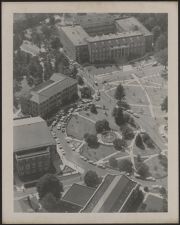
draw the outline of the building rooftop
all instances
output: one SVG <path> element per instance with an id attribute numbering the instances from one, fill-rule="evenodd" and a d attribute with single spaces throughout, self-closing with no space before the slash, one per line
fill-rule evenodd
<path id="1" fill-rule="evenodd" d="M 127 17 L 129 18 L 125 18 L 117 20 L 116 21 L 116 22 L 125 32 L 134 31 L 138 30 L 139 31 L 144 35 L 152 35 L 152 33 L 141 23 L 134 17 Z"/>
<path id="2" fill-rule="evenodd" d="M 90 37 L 89 36 L 81 26 L 77 25 L 73 26 L 66 26 L 59 28 L 62 30 L 63 30 L 66 35 L 69 39 L 75 46 L 86 45 L 87 45 L 86 38 Z"/>
<path id="3" fill-rule="evenodd" d="M 92 188 L 85 186 L 77 184 L 73 184 L 70 189 L 66 192 L 62 199 L 63 200 L 67 201 L 80 206 L 83 207 L 84 207 L 87 202 L 93 194 L 94 193 L 96 189 L 94 188 Z"/>
<path id="4" fill-rule="evenodd" d="M 77 14 L 76 18 L 76 22 L 82 26 L 84 28 L 95 27 L 107 25 L 113 25 L 115 17 L 114 15 L 111 15 L 107 13 L 88 13 L 85 15 L 80 13 L 78 14 Z"/>
<path id="5" fill-rule="evenodd" d="M 87 39 L 88 42 L 92 42 L 103 41 L 117 39 L 128 37 L 139 36 L 140 36 L 143 34 L 139 31 L 131 31 L 127 32 L 120 33 L 110 34 L 98 36 L 90 37 Z"/>
<path id="6" fill-rule="evenodd" d="M 21 50 L 30 54 L 34 56 L 37 56 L 35 55 L 39 54 L 40 50 L 37 46 L 28 41 L 24 41 L 20 47 Z"/>
<path id="7" fill-rule="evenodd" d="M 131 180 L 127 177 L 123 175 L 119 176 L 109 175 L 107 175 L 102 182 L 85 206 L 85 207 L 80 211 L 85 213 L 90 212 L 95 212 L 93 213 L 101 212 L 105 212 L 103 213 L 110 212 L 120 212 L 124 204 L 129 197 L 129 195 L 133 189 L 137 186 L 137 183 Z"/>
<path id="8" fill-rule="evenodd" d="M 31 100 L 39 104 L 47 100 L 51 97 L 69 87 L 77 83 L 78 82 L 74 79 L 63 75 L 59 73 L 56 73 L 52 75 L 49 81 L 47 81 L 39 85 L 31 90 Z"/>
<path id="9" fill-rule="evenodd" d="M 26 150 L 38 147 L 51 145 L 55 145 L 56 143 L 51 134 L 49 130 L 45 121 L 40 117 L 32 117 L 28 118 L 22 119 L 12 121 L 14 122 L 13 131 L 13 146 L 14 152 L 17 152 L 22 150 Z"/>

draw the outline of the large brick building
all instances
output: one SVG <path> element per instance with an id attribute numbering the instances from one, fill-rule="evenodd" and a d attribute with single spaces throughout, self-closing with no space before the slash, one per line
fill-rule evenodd
<path id="1" fill-rule="evenodd" d="M 27 114 L 29 114 L 33 116 L 37 116 L 39 115 L 44 118 L 56 108 L 63 105 L 66 101 L 70 101 L 76 94 L 77 96 L 77 82 L 76 80 L 63 75 L 58 73 L 56 73 L 52 75 L 52 76 L 48 81 L 44 82 L 31 90 L 29 94 L 21 99 L 21 107 L 22 113 Z"/>
<path id="2" fill-rule="evenodd" d="M 56 143 L 51 134 L 48 128 L 46 122 L 42 118 L 38 117 L 30 117 L 32 118 L 18 119 L 13 121 L 14 124 L 13 129 L 13 141 L 14 163 L 14 168 L 17 173 L 21 178 L 26 177 L 33 175 L 41 175 L 47 172 L 50 168 L 52 155 L 56 153 Z"/>
<path id="3" fill-rule="evenodd" d="M 65 51 L 70 58 L 80 63 L 85 62 L 96 63 L 108 61 L 113 61 L 120 60 L 126 58 L 136 58 L 144 55 L 148 51 L 152 49 L 153 36 L 135 17 L 123 18 L 117 18 L 108 14 L 100 14 L 96 15 L 90 14 L 78 16 L 73 26 L 67 26 L 59 28 L 59 35 Z"/>

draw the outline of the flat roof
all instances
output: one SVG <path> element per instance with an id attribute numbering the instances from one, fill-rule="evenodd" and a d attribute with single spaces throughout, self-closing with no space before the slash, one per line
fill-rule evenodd
<path id="1" fill-rule="evenodd" d="M 105 41 L 110 40 L 123 38 L 137 36 L 141 36 L 142 34 L 141 32 L 137 31 L 130 31 L 128 32 L 120 33 L 110 34 L 98 36 L 90 37 L 86 40 L 89 42 Z"/>
<path id="2" fill-rule="evenodd" d="M 37 46 L 28 41 L 24 41 L 20 47 L 21 50 L 25 52 L 32 54 L 30 55 L 37 56 L 35 55 L 39 54 L 40 50 Z"/>
<path id="3" fill-rule="evenodd" d="M 117 176 L 107 175 L 104 180 L 96 191 L 93 196 L 88 202 L 87 204 L 82 211 L 82 212 L 86 213 L 87 212 L 95 212 L 93 213 L 101 212 L 105 212 L 103 213 L 110 212 L 118 212 L 120 211 L 132 190 L 138 184 L 127 177 L 123 175 L 119 176 Z M 107 176 L 109 176 L 108 178 L 107 180 Z"/>
<path id="4" fill-rule="evenodd" d="M 77 83 L 78 82 L 74 79 L 67 76 L 63 75 L 59 73 L 54 73 L 56 74 L 53 74 L 48 82 L 45 82 L 39 85 L 33 89 L 31 91 L 31 101 L 33 101 L 39 104 L 47 100 L 51 97 L 62 91 L 67 88 Z"/>
<path id="5" fill-rule="evenodd" d="M 107 13 L 87 13 L 86 15 L 82 14 L 82 15 L 79 13 L 76 18 L 76 22 L 78 23 L 85 28 L 92 27 L 107 25 L 113 25 L 113 22 L 115 18 L 114 15 L 111 15 Z"/>
<path id="6" fill-rule="evenodd" d="M 136 27 L 142 34 L 147 35 L 152 35 L 152 33 L 141 23 L 134 17 L 127 17 L 129 18 L 125 18 L 117 20 L 116 19 L 116 23 L 125 31 L 128 32 L 128 31 L 132 31 L 136 30 Z"/>
<path id="7" fill-rule="evenodd" d="M 56 143 L 51 134 L 50 131 L 47 126 L 46 122 L 40 117 L 31 117 L 29 118 L 21 119 L 13 121 L 14 125 L 13 126 L 13 146 L 14 152 L 17 152 L 22 150 L 26 150 L 33 149 L 33 148 L 47 146 L 52 145 L 56 145 Z"/>
<path id="8" fill-rule="evenodd" d="M 65 26 L 60 28 L 66 35 L 69 39 L 75 46 L 86 45 L 87 45 L 86 38 L 90 37 L 89 36 L 81 26 L 77 25 L 73 26 Z"/>
<path id="9" fill-rule="evenodd" d="M 73 184 L 63 197 L 62 200 L 63 200 L 73 203 L 82 207 L 84 207 L 87 202 L 93 194 L 94 193 L 96 189 L 94 188 L 92 188 L 78 184 Z"/>

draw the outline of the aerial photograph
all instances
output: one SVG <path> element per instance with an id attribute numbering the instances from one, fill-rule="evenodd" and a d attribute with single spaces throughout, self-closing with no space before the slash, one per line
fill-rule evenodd
<path id="1" fill-rule="evenodd" d="M 168 13 L 69 13 L 65 13 L 13 13 L 13 20 L 13 177 L 14 213 L 127 213 L 168 212 Z"/>

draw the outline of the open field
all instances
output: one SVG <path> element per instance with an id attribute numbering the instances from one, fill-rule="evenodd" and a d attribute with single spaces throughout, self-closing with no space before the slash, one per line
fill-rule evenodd
<path id="1" fill-rule="evenodd" d="M 85 156 L 87 158 L 90 160 L 97 161 L 111 154 L 116 153 L 120 153 L 116 150 L 115 150 L 113 146 L 108 146 L 100 144 L 98 148 L 95 149 L 93 148 L 88 147 L 87 144 L 84 144 L 81 149 L 81 155 Z"/>
<path id="2" fill-rule="evenodd" d="M 151 100 L 152 104 L 152 105 L 159 106 L 160 106 L 164 99 L 167 94 L 167 90 L 166 89 L 152 88 L 146 88 L 148 94 Z"/>
<path id="3" fill-rule="evenodd" d="M 84 136 L 85 133 L 89 133 L 94 134 L 96 133 L 94 124 L 90 121 L 78 116 L 72 116 L 72 117 L 69 122 L 67 126 L 67 135 L 82 140 Z"/>

